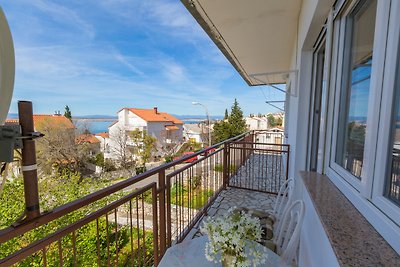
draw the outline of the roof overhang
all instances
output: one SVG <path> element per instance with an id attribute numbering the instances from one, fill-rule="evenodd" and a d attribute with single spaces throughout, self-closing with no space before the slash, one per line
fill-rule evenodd
<path id="1" fill-rule="evenodd" d="M 239 73 L 249 85 L 256 85 L 286 83 L 286 79 L 291 72 L 290 68 L 292 55 L 297 36 L 298 19 L 301 7 L 301 0 L 253 0 L 249 1 L 237 0 L 220 0 L 216 1 L 206 0 L 181 0 L 184 5 Z M 261 76 L 268 78 L 256 79 Z"/>

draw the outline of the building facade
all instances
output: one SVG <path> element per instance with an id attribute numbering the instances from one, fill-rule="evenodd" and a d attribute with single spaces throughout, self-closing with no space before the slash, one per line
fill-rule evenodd
<path id="1" fill-rule="evenodd" d="M 129 146 L 133 146 L 135 145 L 129 136 L 129 132 L 136 130 L 144 132 L 158 140 L 156 142 L 157 155 L 162 156 L 169 153 L 183 141 L 183 122 L 168 113 L 163 112 L 159 112 L 156 107 L 151 109 L 124 108 L 118 111 L 118 121 L 117 121 L 109 127 L 109 139 L 105 144 L 109 146 L 110 156 L 113 159 L 113 151 L 121 149 L 121 145 L 125 143 Z"/>
<path id="2" fill-rule="evenodd" d="M 301 236 L 299 266 L 338 266 L 340 262 L 335 245 L 342 246 L 352 238 L 351 234 L 336 245 L 326 229 L 326 221 L 322 220 L 321 213 L 311 196 L 312 189 L 307 186 L 306 177 L 323 177 L 351 203 L 349 207 L 362 215 L 354 224 L 361 226 L 365 219 L 374 230 L 367 233 L 363 243 L 375 230 L 389 247 L 400 254 L 400 183 L 398 137 L 400 86 L 400 2 L 393 0 L 325 0 L 255 1 L 251 3 L 236 1 L 197 1 L 181 1 L 243 78 L 250 86 L 286 84 L 285 119 L 285 143 L 290 144 L 290 176 L 296 179 L 295 196 L 306 203 L 306 215 Z M 340 212 L 333 223 L 339 229 L 346 228 L 346 224 L 341 224 Z M 383 249 L 377 245 L 376 251 Z M 355 216 L 348 221 L 356 220 Z"/>

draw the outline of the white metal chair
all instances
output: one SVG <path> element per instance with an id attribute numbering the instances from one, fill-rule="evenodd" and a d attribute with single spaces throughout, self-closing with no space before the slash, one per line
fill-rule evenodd
<path id="1" fill-rule="evenodd" d="M 296 254 L 300 238 L 300 233 L 305 211 L 305 206 L 303 200 L 295 200 L 288 208 L 283 215 L 278 235 L 274 236 L 273 240 L 276 245 L 277 254 L 288 264 L 292 264 L 296 259 Z"/>
<path id="2" fill-rule="evenodd" d="M 287 208 L 288 208 L 292 198 L 293 193 L 292 195 L 294 184 L 294 179 L 290 178 L 283 184 L 281 186 L 276 199 L 272 213 L 276 218 L 275 224 L 276 223 L 280 224 L 279 223 L 280 219 L 284 213 Z M 287 195 L 287 200 L 286 198 Z"/>
<path id="3" fill-rule="evenodd" d="M 252 210 L 247 209 L 242 207 L 237 209 L 239 211 L 251 212 L 253 216 L 258 217 L 261 221 L 264 232 L 262 244 L 266 245 L 268 240 L 270 240 L 279 233 L 281 226 L 281 220 L 285 212 L 288 208 L 291 202 L 292 198 L 292 193 L 294 185 L 294 179 L 290 178 L 282 184 L 279 190 L 273 209 L 268 211 Z"/>

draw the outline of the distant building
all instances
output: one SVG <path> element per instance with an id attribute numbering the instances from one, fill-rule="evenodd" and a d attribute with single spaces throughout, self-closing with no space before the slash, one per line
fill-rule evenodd
<path id="1" fill-rule="evenodd" d="M 180 144 L 183 140 L 183 122 L 175 117 L 165 112 L 160 112 L 156 106 L 152 109 L 124 108 L 118 111 L 118 120 L 109 127 L 109 142 L 107 143 L 110 147 L 111 152 L 116 145 L 117 147 L 116 141 L 122 133 L 126 134 L 129 132 L 137 129 L 141 131 L 146 131 L 148 135 L 155 137 L 157 140 L 157 148 L 160 155 L 167 151 L 172 150 Z M 127 140 L 127 145 L 134 145 L 128 135 Z"/>
<path id="2" fill-rule="evenodd" d="M 84 134 L 77 136 L 75 139 L 76 144 L 80 146 L 85 146 L 86 151 L 89 156 L 94 156 L 100 152 L 101 150 L 101 141 L 92 134 Z"/>
<path id="3" fill-rule="evenodd" d="M 207 141 L 208 128 L 206 128 L 204 124 L 185 124 L 183 127 L 183 132 L 185 140 L 192 142 L 201 143 L 205 143 L 203 142 Z"/>
<path id="4" fill-rule="evenodd" d="M 100 142 L 100 150 L 104 155 L 105 158 L 109 158 L 111 156 L 107 155 L 110 154 L 110 148 L 109 141 L 110 143 L 109 134 L 108 132 L 102 132 L 94 135 Z"/>
<path id="5" fill-rule="evenodd" d="M 58 142 L 61 140 L 66 147 L 74 145 L 75 139 L 75 126 L 69 119 L 62 115 L 57 113 L 53 115 L 37 114 L 33 115 L 34 130 L 40 132 L 44 134 L 43 140 L 52 140 L 47 142 Z M 20 174 L 20 162 L 21 161 L 17 160 L 10 165 L 12 171 L 11 176 L 14 175 L 16 176 Z M 19 119 L 7 119 L 5 123 L 6 125 L 15 124 L 19 124 Z M 40 147 L 37 143 L 36 149 L 40 151 Z"/>
<path id="6" fill-rule="evenodd" d="M 254 116 L 250 117 L 247 117 L 245 118 L 246 124 L 249 130 L 266 130 L 268 127 L 268 121 L 266 117 L 263 117 Z"/>

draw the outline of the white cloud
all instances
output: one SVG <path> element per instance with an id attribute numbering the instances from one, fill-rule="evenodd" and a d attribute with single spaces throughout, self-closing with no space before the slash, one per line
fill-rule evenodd
<path id="1" fill-rule="evenodd" d="M 136 74 L 143 76 L 145 75 L 144 73 L 130 62 L 127 57 L 124 56 L 114 48 L 113 51 L 113 55 L 117 61 L 121 63 L 131 71 Z"/>
<path id="2" fill-rule="evenodd" d="M 181 82 L 187 80 L 187 78 L 185 74 L 185 70 L 184 67 L 177 63 L 172 61 L 167 61 L 162 63 L 163 69 L 164 74 L 169 81 L 174 82 Z"/>
<path id="3" fill-rule="evenodd" d="M 53 2 L 40 0 L 32 0 L 28 2 L 33 6 L 51 16 L 53 20 L 57 21 L 64 24 L 66 23 L 70 25 L 83 32 L 87 36 L 91 39 L 95 37 L 95 31 L 93 26 L 79 16 L 77 12 L 65 7 L 66 6 L 59 5 Z"/>

